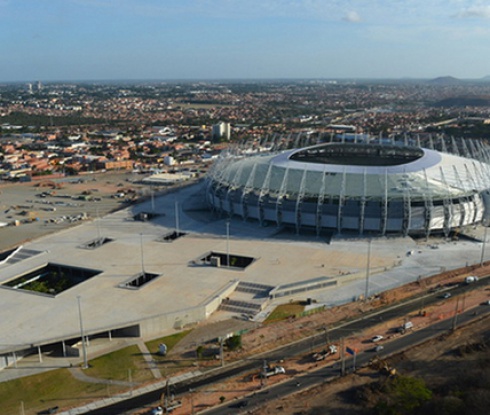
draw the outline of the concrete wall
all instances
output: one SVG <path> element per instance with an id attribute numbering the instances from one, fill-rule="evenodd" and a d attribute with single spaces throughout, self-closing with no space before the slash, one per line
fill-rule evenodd
<path id="1" fill-rule="evenodd" d="M 187 326 L 197 323 L 206 319 L 217 310 L 223 300 L 231 295 L 239 284 L 239 280 L 232 280 L 214 294 L 198 306 L 193 307 L 173 312 L 151 317 L 140 322 L 140 334 L 142 338 L 154 338 L 165 334 L 175 330 L 180 330 Z"/>

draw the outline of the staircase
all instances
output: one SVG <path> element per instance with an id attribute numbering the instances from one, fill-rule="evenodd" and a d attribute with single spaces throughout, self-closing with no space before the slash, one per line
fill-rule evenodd
<path id="1" fill-rule="evenodd" d="M 269 292 L 275 287 L 266 285 L 241 281 L 238 285 L 233 294 L 228 298 L 222 301 L 219 310 L 242 314 L 248 316 L 253 316 L 260 312 L 267 304 L 269 297 Z"/>

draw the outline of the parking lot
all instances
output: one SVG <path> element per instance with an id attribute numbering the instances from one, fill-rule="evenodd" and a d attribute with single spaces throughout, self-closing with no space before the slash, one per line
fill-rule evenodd
<path id="1" fill-rule="evenodd" d="M 58 231 L 67 227 L 74 226 L 83 221 L 91 220 L 123 207 L 127 203 L 140 197 L 150 195 L 152 190 L 149 186 L 137 183 L 141 178 L 135 174 L 124 172 L 94 174 L 58 180 L 39 180 L 35 182 L 21 183 L 0 183 L 0 248 L 0 252 L 46 234 Z"/>

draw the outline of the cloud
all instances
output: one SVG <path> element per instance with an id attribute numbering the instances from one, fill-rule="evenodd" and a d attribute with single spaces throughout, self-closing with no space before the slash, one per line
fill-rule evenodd
<path id="1" fill-rule="evenodd" d="M 357 23 L 361 21 L 361 18 L 359 14 L 355 11 L 349 11 L 343 18 L 343 20 L 349 22 L 353 23 Z"/>
<path id="2" fill-rule="evenodd" d="M 456 17 L 461 18 L 477 18 L 490 19 L 490 6 L 473 6 L 475 7 L 470 7 L 463 10 L 459 12 L 456 16 Z"/>

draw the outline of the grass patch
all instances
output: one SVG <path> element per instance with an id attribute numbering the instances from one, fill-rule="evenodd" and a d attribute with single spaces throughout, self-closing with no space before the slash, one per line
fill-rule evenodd
<path id="1" fill-rule="evenodd" d="M 153 354 L 157 354 L 159 350 L 158 346 L 162 343 L 166 344 L 167 348 L 167 353 L 169 353 L 175 345 L 191 332 L 191 330 L 187 330 L 168 336 L 150 341 L 145 343 L 149 351 Z"/>
<path id="2" fill-rule="evenodd" d="M 287 319 L 291 317 L 296 317 L 303 313 L 305 306 L 300 302 L 292 302 L 292 303 L 280 305 L 278 306 L 272 311 L 264 322 L 265 323 L 270 323 L 279 321 Z"/>
<path id="3" fill-rule="evenodd" d="M 58 405 L 61 409 L 75 407 L 125 391 L 129 387 L 122 386 L 83 382 L 76 379 L 72 376 L 68 369 L 60 369 L 0 383 L 0 415 L 19 415 L 22 401 L 26 415 L 34 415 L 38 412 Z M 137 346 L 133 345 L 89 361 L 89 368 L 82 372 L 86 375 L 100 379 L 128 381 L 130 368 L 133 382 L 144 382 L 154 379 L 140 350 Z M 153 352 L 158 351 L 158 343 L 166 343 L 169 350 L 191 331 L 188 330 L 147 343 L 149 348 Z M 159 356 L 155 355 L 151 357 L 157 358 Z"/>
<path id="4" fill-rule="evenodd" d="M 195 359 L 191 358 L 187 359 L 186 357 L 182 358 L 169 358 L 168 354 L 181 340 L 189 334 L 193 330 L 186 330 L 181 332 L 168 336 L 150 341 L 146 343 L 147 349 L 151 352 L 153 360 L 156 362 L 163 376 L 168 376 L 180 371 L 184 368 L 187 368 L 191 366 L 195 363 Z M 159 346 L 162 342 L 167 345 L 167 356 L 162 356 L 158 354 Z"/>
<path id="5" fill-rule="evenodd" d="M 21 402 L 23 402 L 26 415 L 33 415 L 40 411 L 56 406 L 63 408 L 68 408 L 82 405 L 87 402 L 108 397 L 108 393 L 115 394 L 123 391 L 123 389 L 113 384 L 109 391 L 107 385 L 101 384 L 87 383 L 76 380 L 67 369 L 59 369 L 40 374 L 16 379 L 6 382 L 0 383 L 0 406 L 2 415 L 18 415 L 20 412 Z"/>
<path id="6" fill-rule="evenodd" d="M 142 382 L 154 379 L 143 356 L 138 346 L 134 345 L 116 351 L 89 361 L 89 368 L 84 371 L 88 376 L 112 380 L 128 381 L 129 377 L 129 369 L 131 369 L 131 377 L 134 382 Z"/>

